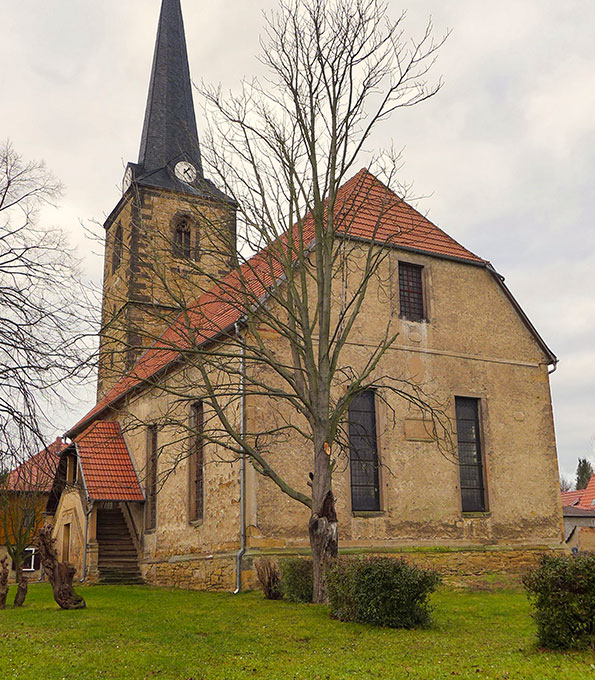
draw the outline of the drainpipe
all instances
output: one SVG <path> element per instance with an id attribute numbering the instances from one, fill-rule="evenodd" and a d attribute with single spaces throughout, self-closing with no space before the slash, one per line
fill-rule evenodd
<path id="1" fill-rule="evenodd" d="M 242 560 L 246 550 L 246 523 L 245 500 L 246 474 L 246 462 L 245 455 L 242 455 L 240 461 L 240 549 L 236 557 L 236 588 L 233 594 L 238 594 L 241 590 L 241 574 Z M 243 438 L 244 432 L 245 408 L 245 363 L 246 351 L 245 344 L 241 337 L 239 330 L 239 326 L 236 322 L 235 329 L 237 337 L 240 338 L 241 346 L 240 385 L 241 400 L 240 403 L 240 434 Z"/>
<path id="2" fill-rule="evenodd" d="M 548 370 L 548 375 L 551 375 L 556 371 L 559 360 L 556 358 L 551 369 L 552 370 Z"/>
<path id="3" fill-rule="evenodd" d="M 93 511 L 94 501 L 90 501 L 88 508 L 85 514 L 86 515 L 85 520 L 84 543 L 83 559 L 82 576 L 80 583 L 84 583 L 86 579 L 87 571 L 87 553 L 89 520 L 92 512 Z"/>

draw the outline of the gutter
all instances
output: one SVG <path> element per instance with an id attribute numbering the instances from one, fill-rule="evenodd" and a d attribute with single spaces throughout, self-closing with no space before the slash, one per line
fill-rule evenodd
<path id="1" fill-rule="evenodd" d="M 241 592 L 241 575 L 242 561 L 246 551 L 246 511 L 245 507 L 246 473 L 246 456 L 242 455 L 240 461 L 240 549 L 236 556 L 236 588 L 233 594 L 237 594 Z M 245 431 L 244 427 L 245 415 L 245 375 L 246 353 L 246 347 L 239 331 L 239 324 L 235 323 L 236 336 L 240 338 L 241 346 L 240 387 L 240 435 L 243 437 Z"/>

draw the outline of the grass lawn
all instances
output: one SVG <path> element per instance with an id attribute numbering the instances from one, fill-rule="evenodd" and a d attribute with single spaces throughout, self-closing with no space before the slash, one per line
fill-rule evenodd
<path id="1" fill-rule="evenodd" d="M 54 680 L 141 679 L 184 680 L 255 678 L 281 679 L 410 678 L 478 678 L 560 680 L 595 678 L 595 653 L 554 653 L 537 650 L 528 604 L 523 593 L 507 591 L 489 592 L 441 591 L 434 595 L 435 623 L 431 629 L 420 631 L 389 630 L 330 621 L 326 607 L 265 601 L 259 593 L 234 595 L 156 589 L 147 587 L 88 587 L 79 589 L 88 602 L 86 611 L 61 612 L 53 602 L 48 585 L 32 585 L 24 609 L 0 611 L 0 679 Z"/>

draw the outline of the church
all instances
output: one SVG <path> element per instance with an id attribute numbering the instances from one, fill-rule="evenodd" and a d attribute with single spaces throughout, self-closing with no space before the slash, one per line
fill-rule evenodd
<path id="1" fill-rule="evenodd" d="M 74 563 L 82 581 L 149 584 L 235 591 L 255 586 L 254 559 L 309 554 L 309 495 L 312 450 L 305 446 L 299 416 L 271 390 L 257 389 L 266 371 L 242 352 L 255 341 L 246 311 L 248 298 L 269 310 L 257 333 L 263 354 L 289 363 L 290 349 L 275 324 L 282 324 L 276 291 L 289 284 L 271 263 L 270 244 L 244 261 L 237 251 L 237 202 L 204 175 L 196 120 L 180 0 L 163 0 L 138 161 L 127 165 L 121 199 L 105 221 L 105 255 L 97 405 L 68 431 L 48 503 L 60 559 Z M 490 262 L 475 255 L 402 200 L 365 168 L 340 187 L 336 204 L 349 226 L 340 238 L 346 243 L 337 293 L 330 296 L 331 314 L 340 314 L 366 250 L 373 245 L 378 261 L 341 359 L 343 377 L 367 361 L 368 349 L 381 345 L 383 324 L 390 319 L 396 334 L 370 373 L 379 387 L 358 392 L 342 421 L 344 455 L 333 460 L 333 488 L 339 525 L 339 552 L 401 555 L 454 575 L 518 572 L 544 551 L 562 550 L 562 518 L 549 375 L 558 362 Z M 432 393 L 452 446 L 442 445 L 421 396 Z M 212 406 L 213 389 L 227 394 L 220 412 Z M 403 399 L 391 385 L 408 385 L 412 396 Z M 253 447 L 254 456 L 242 455 L 239 439 Z M 227 421 L 224 437 L 212 434 L 221 421 Z"/>

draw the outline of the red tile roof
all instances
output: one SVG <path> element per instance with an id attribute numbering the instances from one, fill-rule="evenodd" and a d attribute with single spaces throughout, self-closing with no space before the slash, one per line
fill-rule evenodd
<path id="1" fill-rule="evenodd" d="M 68 434 L 73 435 L 130 391 L 182 357 L 183 349 L 212 340 L 240 320 L 245 310 L 246 300 L 254 301 L 260 299 L 283 274 L 284 266 L 282 260 L 287 251 L 290 236 L 286 235 L 278 243 L 265 248 L 242 265 L 239 270 L 232 271 L 210 290 L 199 298 L 195 307 L 186 314 L 180 316 L 155 344 L 142 355 L 133 369 L 116 383 L 88 414 L 73 427 Z M 397 196 L 365 168 L 338 190 L 335 211 L 338 232 L 350 238 L 372 240 L 421 251 L 443 257 L 452 257 L 477 264 L 487 263 L 466 249 Z M 310 214 L 304 221 L 302 243 L 307 245 L 314 239 L 314 221 Z"/>
<path id="2" fill-rule="evenodd" d="M 59 459 L 59 454 L 68 446 L 58 437 L 54 442 L 45 449 L 33 456 L 18 467 L 9 474 L 6 481 L 6 487 L 11 490 L 20 491 L 50 492 L 52 487 L 53 482 Z"/>
<path id="3" fill-rule="evenodd" d="M 580 499 L 584 493 L 584 489 L 580 490 L 561 492 L 562 500 L 562 505 L 567 506 L 578 505 Z"/>
<path id="4" fill-rule="evenodd" d="M 78 454 L 88 495 L 91 500 L 114 501 L 144 501 L 144 496 L 126 444 L 119 423 L 115 422 L 96 421 L 74 440 Z"/>
<path id="5" fill-rule="evenodd" d="M 571 506 L 578 508 L 589 510 L 595 510 L 595 473 L 591 478 L 586 488 L 581 490 L 562 492 L 562 504 L 564 507 Z"/>
<path id="6" fill-rule="evenodd" d="M 400 247 L 410 248 L 441 256 L 452 257 L 478 263 L 487 262 L 465 248 L 399 197 L 366 169 L 362 169 L 358 174 L 341 187 L 337 195 L 338 212 L 336 218 L 339 222 L 338 231 L 350 236 L 369 240 L 373 239 Z"/>

